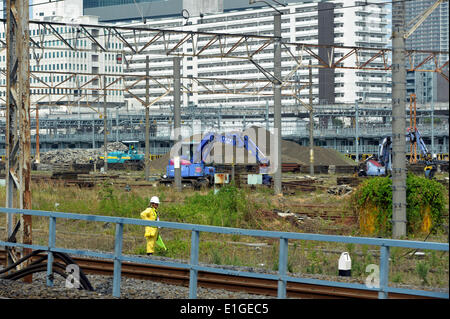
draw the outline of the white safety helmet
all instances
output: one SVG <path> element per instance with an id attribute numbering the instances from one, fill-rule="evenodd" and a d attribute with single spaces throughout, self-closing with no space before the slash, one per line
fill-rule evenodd
<path id="1" fill-rule="evenodd" d="M 157 196 L 153 196 L 150 201 L 150 203 L 153 203 L 160 204 L 159 198 Z"/>

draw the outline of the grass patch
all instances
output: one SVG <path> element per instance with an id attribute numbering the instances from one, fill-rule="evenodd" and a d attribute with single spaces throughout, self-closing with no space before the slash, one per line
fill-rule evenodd
<path id="1" fill-rule="evenodd" d="M 140 218 L 140 212 L 146 208 L 150 196 L 159 196 L 162 203 L 159 210 L 160 220 L 187 223 L 266 230 L 327 233 L 334 222 L 315 218 L 312 225 L 306 218 L 304 226 L 296 225 L 272 213 L 274 209 L 296 211 L 295 205 L 327 203 L 344 207 L 348 202 L 348 197 L 331 197 L 322 191 L 282 197 L 275 196 L 270 188 L 240 189 L 230 185 L 223 187 L 215 194 L 213 190 L 186 190 L 178 192 L 170 188 L 143 188 L 133 187 L 128 193 L 121 187 L 106 183 L 97 186 L 91 189 L 83 189 L 45 184 L 36 185 L 32 183 L 32 208 L 38 210 L 53 211 L 135 218 Z M 348 251 L 352 259 L 352 277 L 357 278 L 363 283 L 368 273 L 364 272 L 368 264 L 379 264 L 379 248 L 369 247 L 365 245 L 349 245 L 289 240 L 288 272 L 336 276 L 338 272 L 338 260 L 341 252 Z M 268 270 L 278 270 L 278 240 L 232 235 L 201 233 L 199 261 L 207 263 L 264 268 Z M 425 285 L 448 288 L 448 253 L 428 251 L 423 257 L 419 258 L 411 255 L 411 251 L 403 248 L 391 248 L 390 283 Z M 89 249 L 113 249 L 115 226 L 106 224 L 58 219 L 57 224 L 58 238 L 65 247 Z M 190 251 L 190 232 L 162 228 L 161 233 L 168 250 L 164 252 L 157 247 L 156 255 L 189 261 Z M 124 253 L 143 255 L 147 252 L 143 226 L 127 225 L 123 228 L 128 241 L 124 245 Z M 33 242 L 44 246 L 48 239 L 48 218 L 33 217 Z M 448 235 L 437 227 L 431 234 L 425 233 L 409 234 L 408 239 L 446 242 Z M 361 236 L 356 224 L 346 227 L 344 235 Z M 0 186 L 0 201 L 5 202 L 5 188 Z M 262 243 L 266 245 L 249 246 L 244 243 Z M 443 202 L 448 212 L 448 194 Z M 421 192 L 421 197 L 428 198 L 427 192 Z M 0 227 L 4 226 L 5 219 L 1 218 Z M 41 235 L 39 229 L 45 231 Z"/>

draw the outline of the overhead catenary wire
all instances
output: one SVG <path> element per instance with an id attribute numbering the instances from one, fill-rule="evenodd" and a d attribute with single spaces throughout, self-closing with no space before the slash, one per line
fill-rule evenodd
<path id="1" fill-rule="evenodd" d="M 396 1 L 392 1 L 372 3 L 364 3 L 356 5 L 331 8 L 316 9 L 313 11 L 317 12 L 333 10 L 340 9 L 349 9 L 357 7 L 362 7 L 372 5 L 379 5 L 394 4 L 400 2 L 405 2 L 418 1 L 416 0 L 398 0 Z M 83 24 L 76 24 L 61 22 L 47 21 L 31 20 L 28 22 L 39 24 L 39 23 L 51 25 L 60 25 L 76 27 Z M 126 28 L 130 28 L 130 26 L 126 24 L 108 24 L 100 23 L 94 27 L 108 27 L 120 29 Z M 133 30 L 130 31 L 130 34 L 125 35 L 131 35 L 135 31 L 157 31 L 160 29 L 153 29 L 142 26 L 138 28 L 132 26 Z M 195 31 L 167 30 L 163 30 L 169 32 L 179 32 L 183 33 L 190 32 L 197 32 Z M 298 12 L 292 13 L 287 12 L 282 15 L 299 14 Z M 64 32 L 58 34 L 64 35 L 68 35 L 73 32 Z M 197 33 L 210 34 L 219 34 L 221 33 L 201 32 Z M 241 36 L 241 34 L 226 33 L 226 35 L 232 35 Z M 77 39 L 90 39 L 87 35 L 86 37 L 77 37 Z M 6 23 L 6 19 L 1 18 L 0 22 Z M 104 34 L 103 35 L 99 35 L 96 37 L 105 37 L 109 35 Z M 35 38 L 29 37 L 35 40 L 39 40 L 38 36 Z M 63 0 L 58 0 L 56 2 L 65 1 Z M 265 37 L 264 35 L 259 37 Z M 253 36 L 259 36 L 257 35 L 252 35 Z M 270 38 L 270 36 L 265 36 Z"/>
<path id="2" fill-rule="evenodd" d="M 115 25 L 97 24 L 99 25 L 84 25 L 82 26 L 101 28 L 105 29 L 110 28 L 122 30 L 121 36 L 126 36 L 135 34 L 136 31 L 143 32 L 166 32 L 200 34 L 235 36 L 243 36 L 246 34 L 217 33 L 192 31 L 172 30 L 168 30 L 154 29 L 143 26 L 137 27 L 138 26 Z M 31 20 L 30 23 L 42 24 L 45 29 L 45 25 L 67 26 L 76 28 L 82 25 L 73 25 L 69 23 L 44 21 L 35 21 Z M 91 39 L 92 40 L 90 36 L 79 36 L 78 33 L 83 32 L 83 30 L 77 29 L 77 36 L 72 39 L 75 40 Z M 45 44 L 52 40 L 45 41 L 42 41 L 43 47 L 39 49 L 56 50 L 67 50 L 70 48 L 45 48 Z M 448 52 L 432 51 L 434 52 L 415 50 L 410 50 L 408 51 L 419 53 L 431 53 L 448 54 Z M 309 47 L 322 47 L 319 45 L 296 43 L 288 43 L 291 45 L 298 45 L 296 46 L 306 45 Z M 73 34 L 74 32 L 59 32 L 50 34 L 54 37 L 56 34 L 63 35 Z M 270 39 L 274 38 L 272 37 L 252 34 L 248 36 Z M 406 1 L 415 1 L 413 0 L 394 1 L 378 3 L 376 4 L 381 4 L 394 3 Z M 348 8 L 360 6 L 366 6 L 374 3 L 365 3 L 363 4 L 345 7 L 342 8 Z M 380 50 L 380 48 L 375 48 L 361 47 L 361 49 L 370 50 Z M 75 51 L 92 51 L 90 50 L 75 48 Z M 39 41 L 40 39 L 30 36 L 30 40 Z M 338 48 L 352 48 L 354 47 L 336 46 L 332 46 Z M 95 36 L 98 37 L 105 37 L 111 34 L 106 34 Z M 116 52 L 111 50 L 105 50 L 105 52 Z M 5 22 L 5 19 L 0 19 L 0 21 Z M 326 9 L 318 9 L 322 11 Z M 117 51 L 123 52 L 124 50 Z M 129 30 L 129 34 L 126 30 Z"/>

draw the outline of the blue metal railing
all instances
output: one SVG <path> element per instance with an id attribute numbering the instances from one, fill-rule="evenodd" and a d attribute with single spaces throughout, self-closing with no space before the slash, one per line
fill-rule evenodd
<path id="1" fill-rule="evenodd" d="M 30 210 L 0 207 L 0 213 L 9 214 L 22 214 L 45 217 L 49 217 L 49 231 L 48 246 L 22 244 L 0 241 L 1 246 L 29 248 L 33 250 L 44 250 L 48 252 L 47 274 L 47 286 L 53 286 L 52 271 L 53 253 L 58 252 L 98 258 L 112 259 L 114 263 L 113 286 L 113 297 L 120 297 L 121 265 L 123 261 L 190 269 L 189 298 L 197 298 L 197 287 L 198 271 L 202 271 L 243 276 L 257 278 L 269 279 L 278 281 L 278 298 L 286 298 L 286 282 L 293 282 L 377 291 L 380 299 L 388 298 L 388 293 L 396 293 L 449 299 L 449 292 L 440 292 L 389 287 L 388 283 L 389 269 L 389 255 L 390 247 L 400 247 L 405 248 L 449 251 L 449 243 L 443 243 L 400 240 L 360 237 L 328 235 L 244 229 L 180 223 L 104 216 Z M 292 277 L 287 275 L 288 239 L 295 240 L 303 240 L 348 243 L 380 246 L 380 286 L 375 288 L 360 284 L 339 282 L 305 278 Z M 237 271 L 212 267 L 200 266 L 198 262 L 199 252 L 200 232 L 275 238 L 280 239 L 278 275 Z M 125 224 L 130 225 L 151 226 L 191 231 L 191 242 L 190 263 L 169 262 L 152 259 L 126 255 L 122 255 L 123 228 Z M 98 222 L 107 222 L 116 224 L 114 254 L 61 248 L 55 247 L 56 239 L 56 222 L 57 218 Z"/>

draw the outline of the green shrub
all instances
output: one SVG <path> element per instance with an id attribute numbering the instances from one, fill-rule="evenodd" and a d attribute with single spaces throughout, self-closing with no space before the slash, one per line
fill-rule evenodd
<path id="1" fill-rule="evenodd" d="M 359 219 L 360 229 L 363 234 L 370 235 L 386 236 L 391 233 L 392 226 L 391 222 L 392 216 L 392 180 L 387 177 L 375 177 L 369 179 L 361 184 L 353 194 L 351 198 L 351 204 L 357 211 Z M 429 232 L 436 229 L 442 224 L 445 207 L 445 191 L 444 186 L 433 180 L 431 180 L 411 174 L 408 174 L 406 182 L 407 220 L 408 233 Z"/>
<path id="2" fill-rule="evenodd" d="M 409 174 L 407 180 L 407 207 L 408 227 L 411 232 L 421 231 L 426 232 L 430 231 L 432 227 L 436 228 L 442 224 L 444 211 L 446 202 L 445 195 L 446 190 L 444 186 L 436 181 L 428 179 L 411 174 Z"/>

